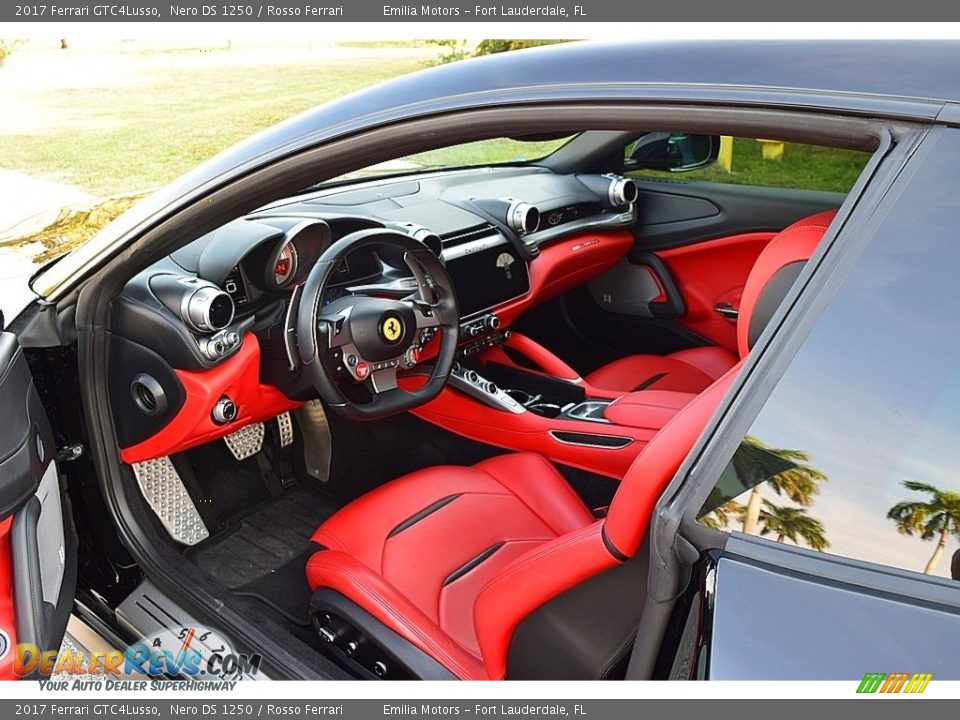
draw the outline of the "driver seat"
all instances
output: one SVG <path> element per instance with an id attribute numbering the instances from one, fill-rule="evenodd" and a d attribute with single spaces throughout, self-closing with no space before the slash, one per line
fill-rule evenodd
<path id="1" fill-rule="evenodd" d="M 330 617 L 315 601 L 321 594 L 346 600 L 333 605 L 359 608 L 360 624 L 385 626 L 395 649 L 397 642 L 454 677 L 464 679 L 501 679 L 506 677 L 508 660 L 525 655 L 511 646 L 521 635 L 537 637 L 532 655 L 562 674 L 571 665 L 549 650 L 550 636 L 567 636 L 574 645 L 588 648 L 599 629 L 574 627 L 586 608 L 601 601 L 587 592 L 578 608 L 564 618 L 541 619 L 539 633 L 518 631 L 523 622 L 578 586 L 587 586 L 605 571 L 626 565 L 640 552 L 655 503 L 694 445 L 736 375 L 749 350 L 825 232 L 827 222 L 805 224 L 801 221 L 775 237 L 758 259 L 745 287 L 738 328 L 741 360 L 676 415 L 645 447 L 622 480 L 605 518 L 596 518 L 551 464 L 539 455 L 520 453 L 499 456 L 470 467 L 440 466 L 414 472 L 367 493 L 322 523 L 311 539 L 323 548 L 310 557 L 306 569 L 315 617 Z M 632 592 L 616 595 L 613 607 L 632 607 L 631 626 L 608 640 L 608 648 L 576 666 L 608 666 L 627 657 L 643 599 Z"/>

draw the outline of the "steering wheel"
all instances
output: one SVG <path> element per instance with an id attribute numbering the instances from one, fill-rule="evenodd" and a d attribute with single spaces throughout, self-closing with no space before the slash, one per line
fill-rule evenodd
<path id="1" fill-rule="evenodd" d="M 459 333 L 459 309 L 453 284 L 441 260 L 423 243 L 400 232 L 383 229 L 368 229 L 349 234 L 331 245 L 319 258 L 303 285 L 296 321 L 296 329 L 300 360 L 323 400 L 337 412 L 353 420 L 373 420 L 405 411 L 428 402 L 440 394 L 453 368 Z M 407 298 L 394 299 L 354 293 L 321 307 L 321 302 L 336 270 L 350 253 L 373 246 L 391 246 L 402 251 L 403 260 L 413 275 Z M 424 339 L 438 333 L 440 337 L 440 346 L 428 381 L 420 388 L 408 391 L 398 386 L 398 370 L 411 368 L 419 362 L 418 353 Z M 369 401 L 355 400 L 357 385 L 364 385 L 372 397 Z"/>

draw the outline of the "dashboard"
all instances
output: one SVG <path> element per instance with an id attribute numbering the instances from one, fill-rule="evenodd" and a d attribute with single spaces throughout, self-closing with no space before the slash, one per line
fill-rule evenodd
<path id="1" fill-rule="evenodd" d="M 451 171 L 362 182 L 320 189 L 270 204 L 196 239 L 134 276 L 114 301 L 111 319 L 113 373 L 111 390 L 122 448 L 139 444 L 170 422 L 184 403 L 184 373 L 208 373 L 247 357 L 246 338 L 256 337 L 260 383 L 277 389 L 293 401 L 313 398 L 313 388 L 296 376 L 295 348 L 291 348 L 291 317 L 298 289 L 329 245 L 356 231 L 380 228 L 403 232 L 419 240 L 441 258 L 455 286 L 461 313 L 461 344 L 467 353 L 481 341 L 497 342 L 497 331 L 521 310 L 563 290 L 566 276 L 580 283 L 585 269 L 612 265 L 619 257 L 597 259 L 603 233 L 621 231 L 637 223 L 637 190 L 631 180 L 611 175 L 560 175 L 543 168 L 501 167 Z M 321 301 L 325 305 L 353 292 L 400 297 L 410 294 L 412 277 L 402 258 L 386 246 L 362 249 L 345 257 Z"/>

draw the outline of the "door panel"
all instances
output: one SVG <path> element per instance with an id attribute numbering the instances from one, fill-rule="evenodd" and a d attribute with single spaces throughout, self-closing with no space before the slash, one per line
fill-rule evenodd
<path id="1" fill-rule="evenodd" d="M 937 596 L 955 592 L 941 580 L 924 581 L 903 580 L 904 595 L 876 590 L 867 568 L 847 573 L 846 582 L 806 573 L 800 573 L 726 552 L 716 564 L 711 610 L 702 614 L 706 621 L 702 647 L 708 650 L 702 661 L 706 678 L 722 680 L 861 680 L 866 672 L 932 673 L 936 680 L 960 680 L 957 649 L 960 644 L 960 618 L 955 605 L 937 603 Z"/>
<path id="2" fill-rule="evenodd" d="M 0 630 L 8 643 L 5 653 L 0 652 L 0 678 L 14 679 L 13 662 L 16 643 L 30 643 L 42 650 L 56 650 L 60 646 L 73 601 L 76 576 L 76 546 L 69 509 L 63 496 L 54 459 L 56 447 L 52 431 L 25 358 L 15 336 L 10 333 L 0 332 L 0 416 L 5 420 L 0 425 L 0 589 Z"/>
<path id="3" fill-rule="evenodd" d="M 737 353 L 735 319 L 729 317 L 737 307 L 740 293 L 757 256 L 775 234 L 798 219 L 841 205 L 846 195 L 838 193 L 678 180 L 658 180 L 634 176 L 639 188 L 638 225 L 633 229 L 634 241 L 626 259 L 586 285 L 567 293 L 560 303 L 540 305 L 520 317 L 513 327 L 547 347 L 584 376 L 614 359 L 633 354 L 665 354 L 710 343 Z"/>
<path id="4" fill-rule="evenodd" d="M 736 318 L 740 297 L 748 275 L 761 251 L 774 236 L 774 232 L 757 232 L 725 237 L 658 252 L 657 255 L 669 269 L 679 288 L 687 310 L 679 320 L 684 326 L 721 347 L 737 354 Z"/>
<path id="5" fill-rule="evenodd" d="M 845 197 L 843 193 L 738 185 L 713 182 L 647 179 L 634 177 L 639 189 L 639 221 L 634 233 L 636 240 L 631 255 L 688 245 L 722 237 L 757 232 L 775 232 L 800 219 L 824 210 L 838 208 Z M 710 207 L 715 208 L 715 212 L 707 212 Z"/>
<path id="6" fill-rule="evenodd" d="M 736 312 L 743 286 L 758 255 L 775 234 L 797 220 L 823 210 L 839 207 L 846 195 L 838 193 L 740 185 L 710 182 L 634 178 L 639 186 L 638 224 L 634 229 L 635 242 L 624 262 L 591 283 L 589 290 L 596 307 L 622 322 L 626 316 L 640 321 L 633 331 L 642 335 L 649 327 L 647 318 L 677 322 L 693 338 L 685 347 L 708 342 L 736 353 Z"/>

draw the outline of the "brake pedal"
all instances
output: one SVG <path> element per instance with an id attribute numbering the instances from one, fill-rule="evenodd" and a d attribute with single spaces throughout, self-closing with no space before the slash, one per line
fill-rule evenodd
<path id="1" fill-rule="evenodd" d="M 142 494 L 153 511 L 174 540 L 186 545 L 194 545 L 208 538 L 210 534 L 192 499 L 186 489 L 180 476 L 169 457 L 164 457 L 133 464 L 132 467 Z"/>
<path id="2" fill-rule="evenodd" d="M 252 423 L 224 437 L 224 442 L 237 461 L 246 459 L 258 453 L 262 449 L 265 433 L 264 423 Z"/>

